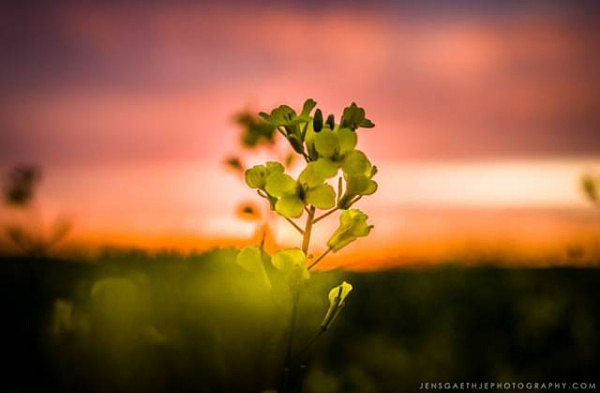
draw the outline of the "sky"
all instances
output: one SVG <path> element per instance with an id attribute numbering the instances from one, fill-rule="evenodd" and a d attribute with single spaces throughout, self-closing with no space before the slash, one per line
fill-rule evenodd
<path id="1" fill-rule="evenodd" d="M 376 128 L 361 131 L 359 145 L 379 167 L 379 192 L 361 205 L 376 226 L 373 236 L 340 255 L 351 256 L 374 248 L 390 250 L 381 258 L 414 258 L 450 250 L 511 244 L 520 250 L 566 243 L 595 234 L 597 222 L 578 189 L 578 178 L 584 171 L 600 171 L 600 27 L 597 22 L 600 8 L 592 2 L 513 1 L 339 2 L 136 2 L 0 4 L 0 169 L 5 171 L 16 163 L 37 163 L 45 174 L 39 197 L 47 222 L 61 213 L 74 219 L 73 240 L 187 248 L 252 236 L 254 224 L 240 221 L 234 212 L 239 203 L 254 196 L 222 163 L 226 156 L 239 151 L 238 132 L 232 118 L 239 109 L 266 110 L 285 102 L 295 107 L 311 96 L 325 112 L 338 113 L 353 100 L 366 109 Z M 293 233 L 282 228 L 275 235 L 283 243 L 294 243 Z M 250 164 L 269 159 L 265 151 L 247 155 Z"/>

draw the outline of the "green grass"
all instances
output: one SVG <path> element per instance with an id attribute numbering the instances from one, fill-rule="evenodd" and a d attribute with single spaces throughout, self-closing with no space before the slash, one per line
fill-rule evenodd
<path id="1" fill-rule="evenodd" d="M 183 257 L 172 253 L 153 256 L 140 252 L 107 254 L 93 263 L 60 260 L 4 257 L 0 261 L 0 289 L 4 308 L 2 335 L 6 363 L 2 368 L 2 391 L 117 392 L 257 392 L 277 385 L 283 360 L 284 334 L 289 316 L 289 294 L 275 282 L 271 291 L 235 264 L 236 250 L 223 250 Z M 327 309 L 327 291 L 345 278 L 355 286 L 339 319 L 319 341 L 303 354 L 309 365 L 303 392 L 395 392 L 416 390 L 421 382 L 465 381 L 598 381 L 594 374 L 600 367 L 600 295 L 597 289 L 600 270 L 577 268 L 519 269 L 442 267 L 435 268 L 359 273 L 339 272 L 315 273 L 301 297 L 296 348 L 302 348 L 314 336 Z"/>

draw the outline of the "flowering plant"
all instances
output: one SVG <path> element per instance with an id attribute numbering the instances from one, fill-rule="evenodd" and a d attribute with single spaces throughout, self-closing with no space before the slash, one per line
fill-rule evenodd
<path id="1" fill-rule="evenodd" d="M 362 198 L 376 192 L 377 184 L 373 179 L 377 171 L 364 152 L 357 149 L 358 129 L 375 127 L 373 122 L 366 117 L 365 111 L 354 103 L 344 109 L 337 124 L 333 114 L 328 115 L 324 122 L 321 109 L 313 111 L 318 103 L 308 98 L 299 113 L 290 106 L 282 105 L 268 113 L 264 112 L 259 113 L 260 120 L 251 116 L 244 138 L 255 142 L 261 139 L 266 143 L 273 144 L 276 132 L 286 139 L 294 153 L 306 164 L 296 179 L 286 172 L 289 161 L 283 163 L 271 161 L 246 169 L 244 175 L 246 184 L 267 201 L 269 207 L 293 226 L 302 237 L 301 248 L 284 249 L 269 256 L 261 247 L 247 247 L 238 254 L 237 261 L 244 269 L 256 275 L 270 288 L 271 284 L 267 271 L 276 270 L 283 273 L 292 292 L 292 307 L 284 369 L 280 392 L 293 391 L 301 382 L 302 376 L 295 375 L 292 348 L 294 327 L 298 300 L 303 283 L 310 278 L 310 271 L 331 252 L 336 252 L 361 237 L 367 236 L 373 227 L 367 223 L 368 216 L 357 208 L 351 208 Z M 309 252 L 313 225 L 335 212 L 341 212 L 339 226 L 326 243 L 328 248 L 315 259 Z M 344 282 L 331 290 L 329 296 L 330 306 L 321 325 L 319 334 L 325 332 L 339 314 L 352 287 L 349 283 Z M 298 224 L 295 220 L 300 219 L 305 215 L 304 224 Z M 318 210 L 325 211 L 317 216 Z"/>

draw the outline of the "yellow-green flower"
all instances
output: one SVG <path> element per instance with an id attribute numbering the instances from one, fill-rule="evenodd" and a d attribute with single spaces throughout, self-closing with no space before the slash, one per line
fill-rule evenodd
<path id="1" fill-rule="evenodd" d="M 377 167 L 372 165 L 367 158 L 362 152 L 356 150 L 348 154 L 344 164 L 344 178 L 346 182 L 346 190 L 344 194 L 340 199 L 337 206 L 342 209 L 346 209 L 350 207 L 354 199 L 358 196 L 370 195 L 376 192 L 378 185 L 372 178 L 377 172 Z"/>
<path id="2" fill-rule="evenodd" d="M 344 163 L 349 154 L 354 151 L 357 143 L 357 137 L 356 133 L 347 128 L 337 128 L 333 130 L 328 127 L 324 127 L 320 132 L 314 134 L 313 138 L 314 148 L 319 158 L 315 161 L 315 167 L 324 177 L 329 178 L 336 175 L 339 168 L 344 166 Z"/>
<path id="3" fill-rule="evenodd" d="M 256 189 L 265 190 L 266 180 L 268 176 L 274 173 L 283 173 L 285 169 L 283 165 L 278 162 L 269 161 L 264 165 L 257 165 L 245 171 L 245 180 L 249 187 Z"/>
<path id="4" fill-rule="evenodd" d="M 267 177 L 265 189 L 268 194 L 277 198 L 275 205 L 275 210 L 286 217 L 301 217 L 305 204 L 309 204 L 320 209 L 327 209 L 332 208 L 335 204 L 335 193 L 332 187 L 324 182 L 325 178 L 315 169 L 314 162 L 310 162 L 299 176 L 297 180 L 282 172 L 276 172 L 271 174 Z"/>
<path id="5" fill-rule="evenodd" d="M 355 240 L 359 237 L 363 237 L 368 235 L 373 226 L 367 224 L 368 216 L 358 209 L 347 209 L 349 210 L 344 210 L 340 216 L 340 225 L 329 240 L 328 245 L 331 250 L 335 252 L 339 251 L 339 250 Z"/>
<path id="6" fill-rule="evenodd" d="M 259 190 L 259 194 L 265 197 L 269 200 L 271 209 L 274 210 L 277 199 L 266 191 L 266 180 L 271 174 L 278 173 L 283 173 L 285 169 L 284 169 L 283 165 L 277 162 L 270 161 L 263 165 L 257 165 L 245 171 L 245 180 L 249 187 Z"/>

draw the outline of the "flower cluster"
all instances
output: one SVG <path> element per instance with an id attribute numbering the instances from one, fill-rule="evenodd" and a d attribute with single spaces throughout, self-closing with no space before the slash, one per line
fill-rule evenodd
<path id="1" fill-rule="evenodd" d="M 337 123 L 334 114 L 324 116 L 314 100 L 308 98 L 299 112 L 286 104 L 273 109 L 270 113 L 262 112 L 258 115 L 262 120 L 261 130 L 273 130 L 283 136 L 296 154 L 305 160 L 306 164 L 297 177 L 285 172 L 287 165 L 272 161 L 247 169 L 244 174 L 247 185 L 268 201 L 270 207 L 294 226 L 303 236 L 302 249 L 287 249 L 269 255 L 260 247 L 249 247 L 239 253 L 238 262 L 244 269 L 260 276 L 267 286 L 271 285 L 267 271 L 274 269 L 292 277 L 291 285 L 309 277 L 308 271 L 330 252 L 336 252 L 361 237 L 367 236 L 373 227 L 367 223 L 368 216 L 353 206 L 363 197 L 375 193 L 378 186 L 374 179 L 378 169 L 369 161 L 366 154 L 357 148 L 359 129 L 368 129 L 375 126 L 366 116 L 365 110 L 354 103 L 344 109 Z M 327 251 L 311 262 L 308 251 L 312 225 L 336 211 L 341 211 L 339 226 L 327 242 Z M 321 327 L 325 331 L 339 313 L 352 286 L 345 282 L 330 292 L 330 307 Z M 306 211 L 307 215 L 304 229 L 293 220 L 303 216 Z M 320 216 L 315 217 L 316 210 L 328 210 Z"/>

